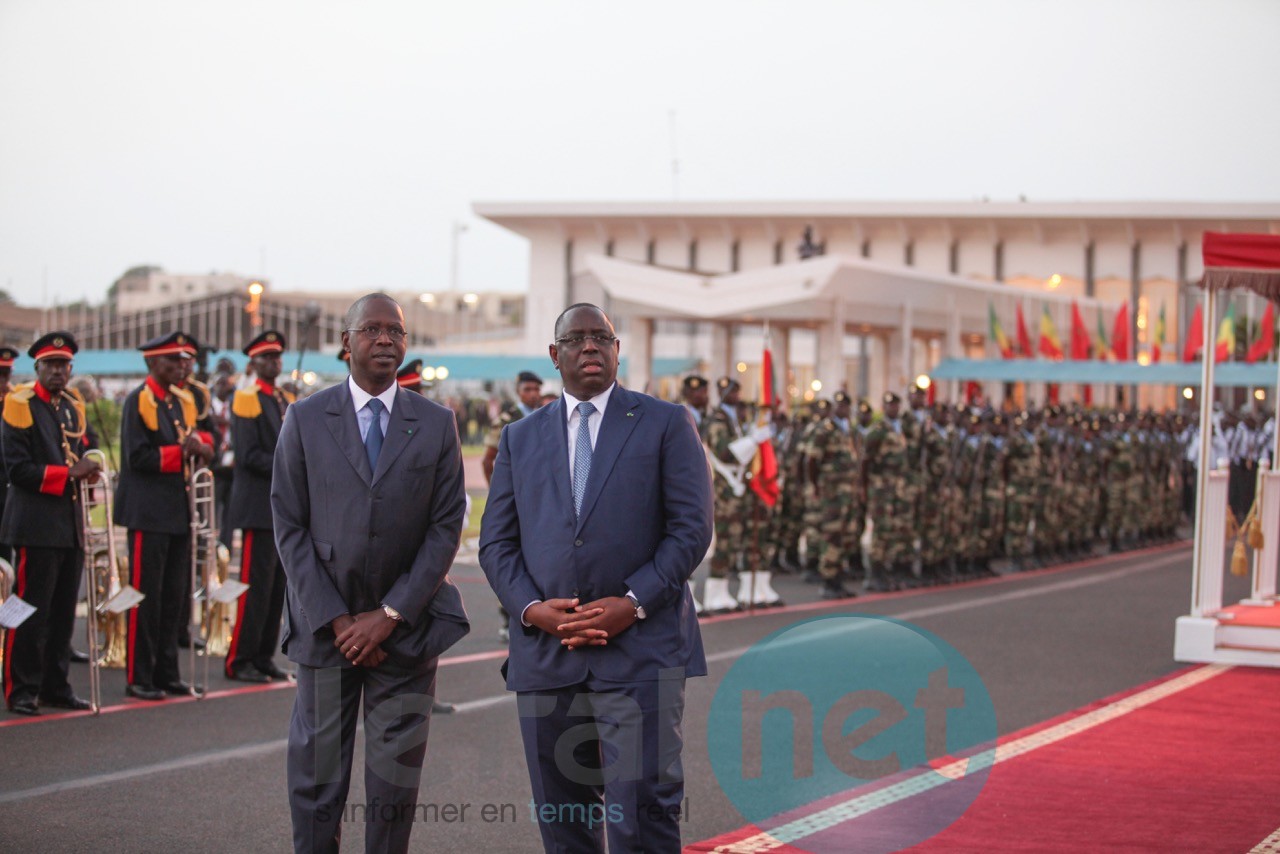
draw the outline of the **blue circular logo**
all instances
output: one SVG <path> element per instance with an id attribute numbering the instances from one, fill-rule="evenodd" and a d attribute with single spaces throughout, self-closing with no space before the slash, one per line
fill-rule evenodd
<path id="1" fill-rule="evenodd" d="M 994 758 L 996 719 L 989 693 L 972 665 L 943 639 L 908 623 L 881 616 L 842 614 L 808 620 L 776 631 L 751 647 L 730 669 L 713 697 L 708 724 L 708 746 L 713 772 L 734 806 L 766 835 L 795 849 L 814 852 L 886 852 L 900 850 L 932 837 L 960 817 L 981 791 Z"/>

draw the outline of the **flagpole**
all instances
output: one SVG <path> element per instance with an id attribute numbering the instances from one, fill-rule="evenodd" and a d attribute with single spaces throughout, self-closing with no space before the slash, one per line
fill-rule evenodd
<path id="1" fill-rule="evenodd" d="M 1203 581 L 1202 577 L 1205 545 L 1204 541 L 1207 518 L 1206 499 L 1210 474 L 1217 461 L 1211 460 L 1213 427 L 1212 418 L 1212 394 L 1214 378 L 1214 363 L 1216 356 L 1216 344 L 1208 344 L 1215 308 L 1215 291 L 1206 285 L 1204 298 L 1203 325 L 1205 343 L 1202 364 L 1199 466 L 1197 474 L 1196 516 L 1194 529 L 1193 562 L 1193 580 L 1191 616 L 1201 617 L 1199 601 Z"/>

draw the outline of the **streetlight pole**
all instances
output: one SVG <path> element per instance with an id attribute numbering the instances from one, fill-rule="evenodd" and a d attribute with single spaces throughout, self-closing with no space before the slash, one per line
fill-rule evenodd
<path id="1" fill-rule="evenodd" d="M 459 246 L 461 234 L 467 230 L 467 226 L 462 222 L 455 220 L 452 223 L 452 238 L 451 257 L 450 280 L 450 292 L 455 294 L 458 290 Z"/>

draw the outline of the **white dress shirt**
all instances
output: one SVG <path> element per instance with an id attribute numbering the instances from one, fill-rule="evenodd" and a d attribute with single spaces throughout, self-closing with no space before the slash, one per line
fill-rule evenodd
<path id="1" fill-rule="evenodd" d="M 577 432 L 579 427 L 580 414 L 576 411 L 580 401 L 566 391 L 562 393 L 566 406 L 568 433 L 568 469 L 571 484 L 573 479 Z M 597 439 L 607 404 L 616 383 L 613 383 L 604 391 L 586 401 L 594 404 L 596 411 L 589 417 L 588 426 L 593 452 L 597 443 Z"/>
<path id="2" fill-rule="evenodd" d="M 367 404 L 374 397 L 358 386 L 353 377 L 349 376 L 348 381 L 349 388 L 356 414 L 362 442 L 366 437 L 373 418 L 372 410 L 367 408 Z M 383 402 L 385 408 L 380 417 L 380 425 L 382 433 L 385 437 L 399 384 L 393 382 L 389 388 L 378 394 L 376 398 Z"/>

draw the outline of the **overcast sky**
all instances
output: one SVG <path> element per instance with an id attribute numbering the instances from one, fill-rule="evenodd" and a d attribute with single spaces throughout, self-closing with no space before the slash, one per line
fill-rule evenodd
<path id="1" fill-rule="evenodd" d="M 681 199 L 967 200 L 980 198 L 1280 201 L 1280 3 L 1275 0 L 889 0 L 885 2 L 751 2 L 744 0 L 447 1 L 0 0 L 0 284 L 26 304 L 40 304 L 46 278 L 50 299 L 98 298 L 129 266 L 150 263 L 178 273 L 223 270 L 269 277 L 279 290 L 447 289 L 452 221 L 469 225 L 460 241 L 459 282 L 464 291 L 525 288 L 527 244 L 469 214 L 473 200 L 644 200 L 672 198 L 670 112 L 675 111 Z"/>

